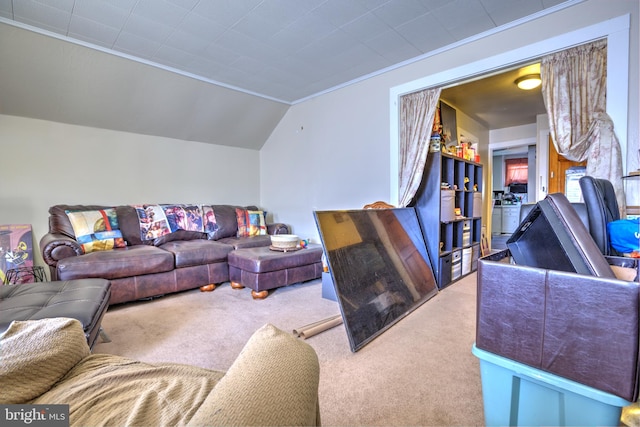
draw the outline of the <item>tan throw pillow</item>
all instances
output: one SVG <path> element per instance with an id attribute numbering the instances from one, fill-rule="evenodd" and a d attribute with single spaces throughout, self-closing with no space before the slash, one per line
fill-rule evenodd
<path id="1" fill-rule="evenodd" d="M 0 404 L 21 404 L 31 401 L 47 391 L 81 360 L 90 354 L 90 352 L 81 323 L 77 319 L 61 318 L 50 318 L 41 320 L 13 321 L 0 338 Z"/>

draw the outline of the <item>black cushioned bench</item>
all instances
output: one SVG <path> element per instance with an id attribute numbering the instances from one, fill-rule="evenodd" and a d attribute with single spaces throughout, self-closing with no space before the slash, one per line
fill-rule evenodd
<path id="1" fill-rule="evenodd" d="M 64 281 L 38 282 L 25 284 L 0 286 L 0 334 L 6 330 L 12 321 L 34 320 L 58 317 L 74 318 L 80 321 L 83 326 L 89 347 L 93 346 L 99 334 L 102 319 L 108 307 L 111 285 L 108 280 L 95 278 Z"/>

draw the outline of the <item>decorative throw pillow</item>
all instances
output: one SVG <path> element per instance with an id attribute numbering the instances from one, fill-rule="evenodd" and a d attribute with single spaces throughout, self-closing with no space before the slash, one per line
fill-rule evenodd
<path id="1" fill-rule="evenodd" d="M 170 225 L 166 216 L 165 211 L 162 206 L 145 204 L 146 205 L 131 205 L 135 208 L 139 223 L 140 231 L 140 237 L 142 241 L 148 240 L 152 240 L 171 233 Z"/>
<path id="2" fill-rule="evenodd" d="M 82 246 L 84 253 L 88 253 L 96 251 L 106 250 L 127 246 L 118 227 L 118 223 L 116 211 L 112 208 L 98 210 L 88 211 L 66 211 L 68 217 L 72 226 L 77 240 Z"/>
<path id="3" fill-rule="evenodd" d="M 219 228 L 216 220 L 215 213 L 213 207 L 208 205 L 203 205 L 202 207 L 204 231 L 208 234 L 209 237 L 213 236 Z"/>
<path id="4" fill-rule="evenodd" d="M 236 208 L 236 214 L 238 226 L 238 230 L 237 237 L 249 237 L 267 234 L 267 230 L 265 218 L 266 215 L 264 211 L 258 210 L 251 210 Z"/>

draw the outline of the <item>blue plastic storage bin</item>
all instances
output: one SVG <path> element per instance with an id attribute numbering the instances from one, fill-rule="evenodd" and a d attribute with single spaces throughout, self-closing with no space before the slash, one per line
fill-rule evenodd
<path id="1" fill-rule="evenodd" d="M 567 379 L 514 361 L 477 348 L 474 343 L 472 353 L 479 358 L 484 406 L 485 424 L 489 426 L 539 426 L 543 425 L 564 426 L 619 426 L 622 408 L 632 403 L 616 396 Z"/>

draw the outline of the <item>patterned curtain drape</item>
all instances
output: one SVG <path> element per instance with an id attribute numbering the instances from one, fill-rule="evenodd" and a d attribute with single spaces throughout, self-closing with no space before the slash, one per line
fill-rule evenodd
<path id="1" fill-rule="evenodd" d="M 411 202 L 421 183 L 428 152 L 434 117 L 441 90 L 439 87 L 405 95 L 401 97 L 400 115 L 399 174 L 399 207 L 406 207 Z"/>
<path id="2" fill-rule="evenodd" d="M 613 122 L 606 112 L 606 84 L 607 44 L 605 39 L 579 46 L 544 57 L 541 64 L 542 92 L 544 101 L 549 117 L 550 132 L 557 152 L 570 160 L 579 161 L 587 160 L 586 175 L 607 179 L 613 184 L 622 218 L 626 210 L 624 192 L 622 181 L 622 159 L 620 145 L 613 129 Z"/>

